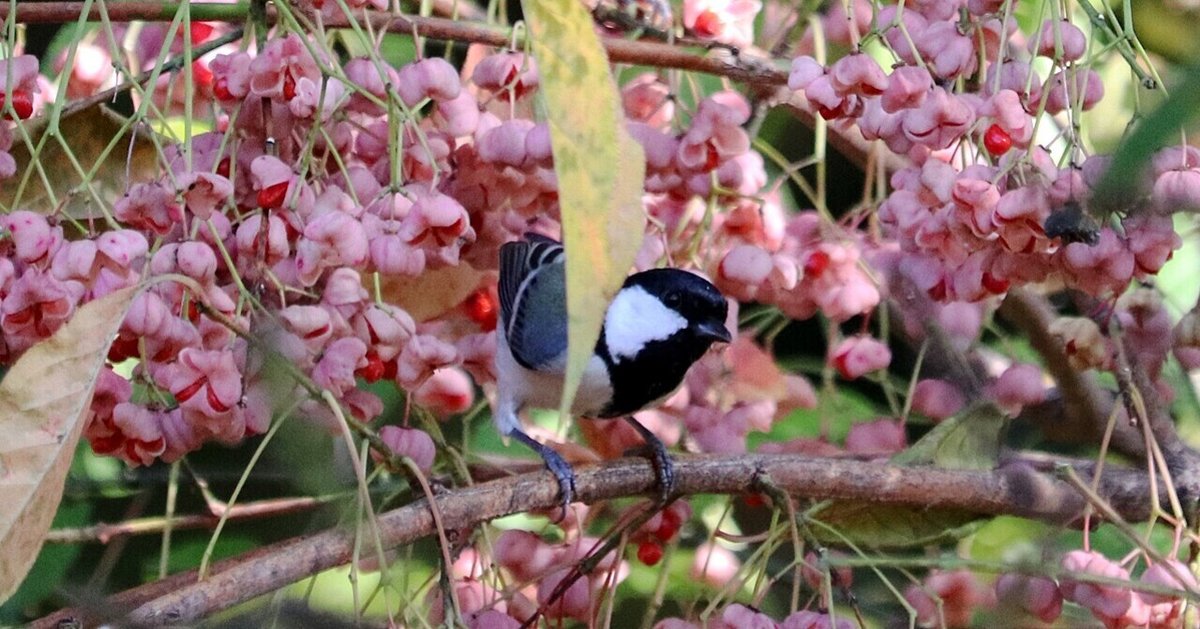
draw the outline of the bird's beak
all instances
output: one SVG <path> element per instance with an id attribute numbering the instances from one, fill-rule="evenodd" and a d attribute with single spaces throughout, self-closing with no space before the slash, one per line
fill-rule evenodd
<path id="1" fill-rule="evenodd" d="M 700 337 L 716 342 L 729 343 L 732 339 L 731 335 L 723 321 L 705 321 L 696 325 L 695 329 Z"/>

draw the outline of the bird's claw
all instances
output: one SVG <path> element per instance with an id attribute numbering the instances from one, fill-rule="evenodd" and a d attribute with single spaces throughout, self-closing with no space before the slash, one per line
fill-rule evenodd
<path id="1" fill-rule="evenodd" d="M 565 521 L 570 503 L 574 502 L 575 492 L 575 477 L 573 467 L 555 451 L 547 447 L 545 452 L 541 453 L 545 464 L 548 470 L 553 473 L 557 481 L 561 498 L 561 509 L 558 521 Z"/>
<path id="2" fill-rule="evenodd" d="M 659 498 L 662 503 L 667 503 L 675 493 L 676 487 L 676 479 L 673 462 L 661 440 L 648 429 L 643 426 L 632 416 L 626 416 L 626 421 L 637 430 L 645 442 L 644 446 L 636 450 L 638 455 L 650 459 L 655 471 L 659 494 Z"/>
<path id="3" fill-rule="evenodd" d="M 575 499 L 575 475 L 572 467 L 557 451 L 539 442 L 519 430 L 513 432 L 513 437 L 535 451 L 543 460 L 545 466 L 555 477 L 558 484 L 561 501 L 561 510 L 558 521 L 565 520 L 569 506 Z"/>

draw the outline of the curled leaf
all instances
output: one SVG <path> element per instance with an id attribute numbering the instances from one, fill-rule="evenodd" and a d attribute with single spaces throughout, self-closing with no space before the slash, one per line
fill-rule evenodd
<path id="1" fill-rule="evenodd" d="M 130 287 L 83 305 L 68 322 L 51 337 L 29 349 L 11 368 L 0 383 L 0 430 L 5 436 L 0 445 L 0 518 L 0 603 L 11 596 L 23 579 L 37 556 L 61 499 L 66 475 L 82 432 L 96 381 L 105 362 L 108 349 L 139 287 Z"/>

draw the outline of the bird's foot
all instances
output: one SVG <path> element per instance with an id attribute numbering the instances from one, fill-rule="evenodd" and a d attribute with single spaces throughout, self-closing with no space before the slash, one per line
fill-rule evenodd
<path id="1" fill-rule="evenodd" d="M 536 452 L 543 460 L 546 467 L 556 478 L 559 488 L 559 494 L 561 498 L 561 511 L 558 521 L 565 520 L 570 503 L 574 501 L 575 493 L 575 475 L 572 467 L 558 452 L 546 445 L 534 439 L 520 430 L 515 430 L 511 435 L 517 440 Z"/>
<path id="2" fill-rule="evenodd" d="M 659 498 L 662 503 L 668 503 L 675 492 L 676 480 L 673 462 L 661 440 L 652 432 L 641 424 L 632 416 L 626 416 L 625 419 L 643 438 L 645 445 L 637 450 L 638 455 L 650 459 L 655 471 L 659 493 Z"/>

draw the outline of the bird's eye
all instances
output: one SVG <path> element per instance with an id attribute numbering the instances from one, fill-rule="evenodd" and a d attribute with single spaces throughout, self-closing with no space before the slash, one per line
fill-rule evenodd
<path id="1" fill-rule="evenodd" d="M 665 303 L 669 306 L 674 307 L 679 305 L 681 301 L 681 296 L 677 293 L 673 292 L 667 294 L 664 299 Z"/>

